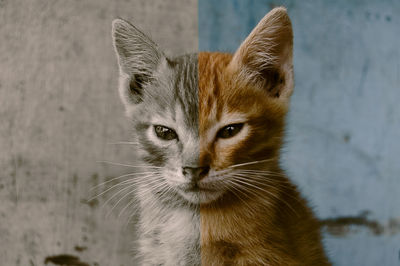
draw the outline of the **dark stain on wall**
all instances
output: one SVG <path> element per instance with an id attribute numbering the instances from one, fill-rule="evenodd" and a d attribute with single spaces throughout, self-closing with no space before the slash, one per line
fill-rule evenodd
<path id="1" fill-rule="evenodd" d="M 73 266 L 90 266 L 88 263 L 80 261 L 81 260 L 77 257 L 72 255 L 64 254 L 59 255 L 46 257 L 44 262 L 45 264 L 52 263 L 56 265 Z"/>
<path id="2" fill-rule="evenodd" d="M 347 216 L 343 217 L 330 218 L 321 220 L 321 225 L 325 227 L 330 234 L 338 236 L 343 236 L 347 235 L 350 231 L 350 226 L 362 226 L 368 228 L 373 234 L 378 235 L 382 234 L 383 228 L 378 222 L 370 220 L 364 217 L 354 216 Z"/>
<path id="3" fill-rule="evenodd" d="M 79 246 L 77 245 L 74 247 L 75 251 L 80 252 L 82 252 L 88 249 L 86 246 Z"/>
<path id="4" fill-rule="evenodd" d="M 375 220 L 367 218 L 369 211 L 365 211 L 355 216 L 343 216 L 321 219 L 320 222 L 321 226 L 331 235 L 344 237 L 350 233 L 358 231 L 356 229 L 364 228 L 368 229 L 372 234 L 377 235 L 388 234 L 392 235 L 400 232 L 400 218 L 392 218 L 386 223 L 381 223 Z"/>

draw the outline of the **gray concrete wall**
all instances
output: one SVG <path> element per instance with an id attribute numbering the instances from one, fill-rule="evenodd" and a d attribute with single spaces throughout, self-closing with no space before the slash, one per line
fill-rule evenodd
<path id="1" fill-rule="evenodd" d="M 303 0 L 219 0 L 201 0 L 199 4 L 199 50 L 212 50 L 234 51 L 260 19 L 274 6 L 283 5 L 287 7 L 294 26 L 294 62 L 296 83 L 288 125 L 288 133 L 283 162 L 289 174 L 310 200 L 325 227 L 325 241 L 326 247 L 335 265 L 389 266 L 400 265 L 400 104 L 400 21 L 400 0 L 339 0 L 335 1 Z"/>
<path id="2" fill-rule="evenodd" d="M 129 216 L 127 212 L 118 218 L 122 203 L 106 218 L 107 213 L 116 202 L 112 201 L 101 207 L 112 194 L 108 194 L 88 204 L 87 199 L 94 194 L 89 190 L 96 185 L 118 175 L 129 172 L 129 169 L 95 162 L 101 160 L 132 163 L 134 152 L 131 146 L 108 145 L 109 142 L 126 141 L 130 139 L 130 125 L 124 116 L 117 92 L 117 66 L 112 47 L 110 31 L 112 19 L 117 17 L 126 18 L 150 33 L 156 41 L 170 53 L 197 51 L 197 0 L 133 0 L 127 1 L 87 0 L 83 1 L 1 0 L 0 5 L 0 225 L 0 265 L 43 265 L 47 257 L 47 262 L 59 260 L 72 265 L 134 265 L 131 257 L 133 236 L 124 224 Z M 72 262 L 76 256 L 82 263 Z M 101 186 L 95 193 L 103 191 Z"/>
<path id="3" fill-rule="evenodd" d="M 115 190 L 88 204 L 89 197 L 104 190 L 106 186 L 90 191 L 95 185 L 130 171 L 126 168 L 98 163 L 103 160 L 133 164 L 135 151 L 128 146 L 107 144 L 130 139 L 129 124 L 124 116 L 117 92 L 117 68 L 110 39 L 110 23 L 114 17 L 126 18 L 146 31 L 171 54 L 202 50 L 234 51 L 260 18 L 275 5 L 286 5 L 293 22 L 295 37 L 295 66 L 296 84 L 288 126 L 288 140 L 283 161 L 291 176 L 310 200 L 325 226 L 326 246 L 335 265 L 399 265 L 400 233 L 399 135 L 400 115 L 399 31 L 400 2 L 394 0 L 344 1 L 199 0 L 138 0 L 122 1 L 90 0 L 80 1 L 2 0 L 0 7 L 0 265 L 42 265 L 49 256 L 68 255 L 57 259 L 72 262 L 75 256 L 85 265 L 133 265 L 131 225 L 125 226 L 129 213 L 118 216 L 125 203 L 121 203 L 107 216 L 116 201 L 107 202 Z"/>

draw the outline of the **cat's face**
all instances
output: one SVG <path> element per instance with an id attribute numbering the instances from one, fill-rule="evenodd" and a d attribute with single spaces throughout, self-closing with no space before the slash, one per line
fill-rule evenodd
<path id="1" fill-rule="evenodd" d="M 268 90 L 268 86 L 277 91 L 284 92 L 286 79 L 285 74 L 272 73 L 271 75 L 283 75 L 275 80 L 270 79 L 271 84 L 267 85 L 267 89 L 258 87 L 257 83 L 249 82 L 240 77 L 240 66 L 232 62 L 232 56 L 228 54 L 212 53 L 199 53 L 199 88 L 200 112 L 199 116 L 200 124 L 200 162 L 204 165 L 209 165 L 211 170 L 208 178 L 204 178 L 201 183 L 207 187 L 213 187 L 223 193 L 232 190 L 234 186 L 245 186 L 254 173 L 264 171 L 272 171 L 271 167 L 276 165 L 281 147 L 284 128 L 284 120 L 287 109 L 286 104 L 282 101 L 286 96 L 271 95 Z"/>
<path id="2" fill-rule="evenodd" d="M 198 191 L 194 186 L 196 182 L 192 173 L 188 172 L 187 168 L 197 168 L 199 164 L 199 116 L 197 55 L 188 55 L 177 58 L 165 60 L 155 72 L 153 79 L 147 84 L 142 84 L 141 100 L 130 109 L 128 115 L 132 120 L 139 145 L 139 150 L 142 160 L 152 166 L 158 174 L 157 181 L 152 181 L 156 192 L 172 197 L 178 194 L 193 203 L 199 203 Z"/>
<path id="3" fill-rule="evenodd" d="M 153 193 L 163 199 L 174 200 L 180 198 L 192 203 L 210 203 L 245 186 L 251 179 L 257 173 L 270 170 L 271 163 L 277 161 L 282 139 L 284 120 L 290 95 L 293 87 L 292 60 L 292 35 L 290 23 L 285 11 L 265 17 L 245 41 L 234 55 L 213 53 L 201 53 L 168 59 L 152 41 L 130 24 L 121 20 L 116 20 L 113 25 L 114 41 L 120 65 L 120 93 L 129 117 L 134 124 L 139 145 L 138 151 L 144 161 L 155 174 L 140 184 L 149 186 L 148 193 Z"/>

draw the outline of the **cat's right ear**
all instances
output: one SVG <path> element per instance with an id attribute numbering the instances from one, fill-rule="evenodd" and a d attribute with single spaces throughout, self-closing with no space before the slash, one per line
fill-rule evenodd
<path id="1" fill-rule="evenodd" d="M 126 21 L 121 19 L 115 19 L 112 23 L 112 33 L 114 49 L 115 49 L 118 60 L 120 72 L 119 91 L 121 98 L 127 109 L 141 102 L 143 94 L 143 87 L 146 83 L 150 82 L 157 68 L 164 57 L 163 53 L 159 49 L 155 43 L 141 31 Z"/>
<path id="2" fill-rule="evenodd" d="M 258 24 L 244 41 L 235 53 L 229 67 L 239 73 L 239 78 L 265 90 L 270 97 L 278 100 L 287 104 L 289 98 L 292 93 L 294 84 L 293 75 L 293 33 L 290 19 L 284 7 L 277 7 L 270 11 Z"/>

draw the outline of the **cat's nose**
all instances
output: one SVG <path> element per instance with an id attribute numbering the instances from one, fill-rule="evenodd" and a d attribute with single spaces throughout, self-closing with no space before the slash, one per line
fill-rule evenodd
<path id="1" fill-rule="evenodd" d="M 184 176 L 193 181 L 198 181 L 205 177 L 208 173 L 210 169 L 210 167 L 209 166 L 205 166 L 203 167 L 183 167 L 182 172 Z"/>

